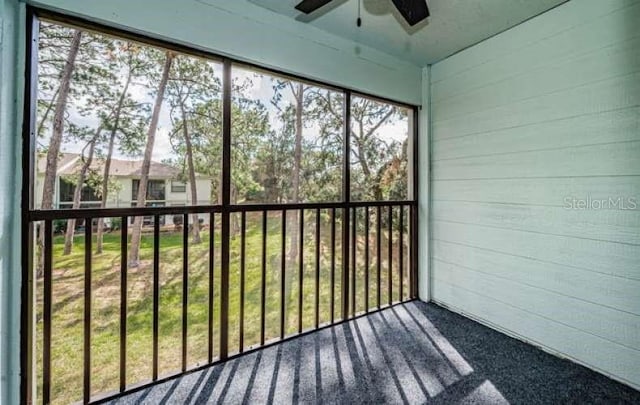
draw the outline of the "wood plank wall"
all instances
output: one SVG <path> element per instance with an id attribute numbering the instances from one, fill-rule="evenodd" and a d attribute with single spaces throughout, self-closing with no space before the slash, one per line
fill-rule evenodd
<path id="1" fill-rule="evenodd" d="M 573 0 L 432 66 L 431 72 L 432 236 L 432 299 L 507 332 L 582 363 L 633 386 L 640 388 L 640 0 Z M 597 200 L 623 198 L 626 210 L 594 202 L 591 209 L 567 209 L 573 198 Z"/>

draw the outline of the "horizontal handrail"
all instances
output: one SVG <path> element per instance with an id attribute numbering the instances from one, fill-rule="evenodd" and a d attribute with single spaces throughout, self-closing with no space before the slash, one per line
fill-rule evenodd
<path id="1" fill-rule="evenodd" d="M 302 203 L 268 204 L 236 204 L 225 207 L 221 205 L 166 206 L 158 207 L 134 207 L 112 208 L 90 208 L 43 210 L 32 210 L 28 212 L 30 222 L 48 220 L 95 218 L 148 216 L 159 215 L 172 215 L 204 213 L 237 212 L 252 212 L 309 209 L 356 208 L 362 207 L 406 206 L 414 206 L 418 203 L 414 200 L 391 200 L 387 201 L 364 201 L 342 202 Z"/>

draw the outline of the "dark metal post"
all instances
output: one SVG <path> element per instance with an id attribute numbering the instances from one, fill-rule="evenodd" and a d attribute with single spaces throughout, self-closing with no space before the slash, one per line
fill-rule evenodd
<path id="1" fill-rule="evenodd" d="M 353 207 L 352 211 L 351 226 L 352 226 L 351 237 L 352 248 L 351 255 L 351 271 L 352 275 L 351 298 L 351 311 L 353 316 L 357 315 L 356 314 L 356 299 L 357 291 L 356 287 L 357 271 L 356 261 L 357 253 L 357 208 Z"/>
<path id="2" fill-rule="evenodd" d="M 393 206 L 389 204 L 388 209 L 389 209 L 388 214 L 388 304 L 391 305 L 393 301 L 393 230 L 392 226 L 393 218 Z"/>
<path id="3" fill-rule="evenodd" d="M 51 380 L 51 331 L 52 309 L 52 247 L 53 228 L 51 220 L 46 220 L 44 226 L 44 247 L 44 257 L 43 282 L 44 286 L 43 299 L 43 404 L 50 404 Z"/>
<path id="4" fill-rule="evenodd" d="M 377 307 L 380 308 L 381 304 L 381 264 L 382 260 L 381 253 L 381 231 L 382 233 L 381 222 L 382 217 L 381 214 L 381 206 L 377 206 L 376 213 L 376 260 L 377 294 Z"/>
<path id="5" fill-rule="evenodd" d="M 232 66 L 230 60 L 225 59 L 223 65 L 223 135 L 222 144 L 222 210 L 221 241 L 221 277 L 220 294 L 221 300 L 220 311 L 220 344 L 219 355 L 221 360 L 227 359 L 228 353 L 228 333 L 229 287 L 230 225 L 230 213 L 229 208 L 230 202 L 231 180 L 231 96 Z"/>
<path id="6" fill-rule="evenodd" d="M 246 245 L 246 212 L 241 212 L 241 229 L 240 274 L 240 304 L 239 327 L 239 351 L 241 354 L 244 350 L 244 323 L 245 301 L 245 287 Z"/>
<path id="7" fill-rule="evenodd" d="M 265 339 L 266 301 L 266 280 L 267 240 L 267 211 L 265 210 L 262 214 L 262 246 L 261 281 L 261 290 L 260 305 L 261 309 L 260 314 L 260 346 L 264 345 Z"/>
<path id="8" fill-rule="evenodd" d="M 188 290 L 189 268 L 188 256 L 189 246 L 188 240 L 189 236 L 189 216 L 186 212 L 183 216 L 183 271 L 182 300 L 182 372 L 186 371 L 187 363 L 187 339 L 188 317 Z"/>
<path id="9" fill-rule="evenodd" d="M 412 201 L 410 209 L 411 215 L 410 223 L 411 231 L 410 253 L 411 257 L 410 281 L 411 285 L 411 298 L 418 298 L 418 240 L 419 236 L 418 229 L 418 208 L 417 203 L 419 199 L 419 178 L 420 174 L 419 161 L 419 112 L 418 108 L 413 108 L 413 137 L 412 141 L 413 151 L 412 157 L 413 195 L 410 196 Z"/>
<path id="10" fill-rule="evenodd" d="M 349 315 L 349 234 L 350 212 L 348 206 L 342 209 L 342 319 L 347 319 Z M 343 202 L 348 204 L 350 200 L 350 155 L 351 115 L 351 92 L 347 89 L 344 93 L 344 124 L 343 167 L 343 188 L 342 192 Z"/>
<path id="11" fill-rule="evenodd" d="M 315 292 L 314 296 L 315 300 L 315 328 L 317 329 L 319 325 L 319 305 L 320 283 L 320 209 L 316 209 L 315 234 Z"/>
<path id="12" fill-rule="evenodd" d="M 85 261 L 84 266 L 85 270 L 84 279 L 84 368 L 83 391 L 84 404 L 90 402 L 91 392 L 90 384 L 91 382 L 91 315 L 92 283 L 92 270 L 91 266 L 92 246 L 92 218 L 85 218 Z"/>
<path id="13" fill-rule="evenodd" d="M 215 245 L 215 213 L 211 212 L 209 220 L 209 273 L 208 288 L 209 286 L 208 296 L 209 300 L 208 309 L 208 361 L 210 364 L 213 360 L 213 342 L 214 298 L 214 285 Z"/>
<path id="14" fill-rule="evenodd" d="M 369 232 L 369 208 L 367 205 L 365 208 L 365 228 L 364 232 L 365 240 L 365 250 L 364 254 L 365 272 L 364 288 L 364 292 L 365 312 L 369 312 L 369 241 L 370 237 Z"/>
<path id="15" fill-rule="evenodd" d="M 153 353 L 152 368 L 152 380 L 156 381 L 158 377 L 158 346 L 159 324 L 159 264 L 160 258 L 159 254 L 160 232 L 160 216 L 156 214 L 153 216 L 154 220 L 153 243 L 153 321 L 153 340 L 152 349 Z"/>
<path id="16" fill-rule="evenodd" d="M 404 251 L 403 247 L 404 239 L 403 241 L 404 225 L 404 206 L 400 204 L 399 208 L 400 212 L 399 217 L 399 242 L 398 240 L 399 246 L 399 252 L 398 256 L 399 264 L 399 301 L 403 301 L 403 283 L 404 285 L 403 271 Z"/>
<path id="17" fill-rule="evenodd" d="M 335 313 L 335 260 L 336 240 L 335 236 L 336 214 L 336 209 L 332 207 L 331 214 L 331 267 L 330 282 L 331 286 L 330 297 L 330 321 L 332 325 L 334 323 Z"/>
<path id="18" fill-rule="evenodd" d="M 287 213 L 286 210 L 282 210 L 281 215 L 281 262 L 280 285 L 280 338 L 284 340 L 285 332 L 285 287 L 286 265 L 286 217 Z"/>
<path id="19" fill-rule="evenodd" d="M 298 332 L 302 333 L 303 301 L 304 270 L 304 209 L 300 209 L 299 228 L 299 268 L 298 291 Z"/>
<path id="20" fill-rule="evenodd" d="M 127 299 L 128 283 L 127 275 L 128 265 L 127 261 L 128 243 L 128 216 L 124 216 L 120 218 L 121 224 L 121 259 L 120 266 L 121 276 L 120 329 L 120 383 L 119 388 L 120 392 L 124 392 L 126 388 L 126 358 L 127 336 Z"/>

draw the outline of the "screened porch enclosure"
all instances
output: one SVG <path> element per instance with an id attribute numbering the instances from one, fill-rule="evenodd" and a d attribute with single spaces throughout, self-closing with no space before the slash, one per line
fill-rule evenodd
<path id="1" fill-rule="evenodd" d="M 39 163 L 33 175 L 40 179 L 32 189 L 32 199 L 42 198 L 28 213 L 30 267 L 33 275 L 34 316 L 32 366 L 34 401 L 44 403 L 99 402 L 302 335 L 417 298 L 416 107 L 258 68 L 220 57 L 102 27 L 37 10 L 33 15 L 32 75 L 34 127 L 27 140 L 35 151 L 29 164 Z M 68 103 L 63 133 L 59 131 L 53 114 L 66 81 Z M 47 178 L 64 184 L 65 195 L 56 197 L 46 190 Z M 48 160 L 57 135 L 62 159 Z M 64 199 L 65 207 L 53 207 L 46 199 Z M 65 68 L 71 65 L 77 74 L 64 79 Z M 148 129 L 149 121 L 156 120 L 157 133 Z M 88 189 L 92 204 L 82 204 Z M 130 208 L 121 201 L 130 197 Z"/>

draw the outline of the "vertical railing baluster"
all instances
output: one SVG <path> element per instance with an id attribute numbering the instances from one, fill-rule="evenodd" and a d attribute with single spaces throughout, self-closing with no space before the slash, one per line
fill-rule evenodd
<path id="1" fill-rule="evenodd" d="M 415 202 L 411 206 L 410 213 L 411 211 L 411 220 L 410 224 L 411 230 L 410 252 L 411 262 L 411 267 L 410 271 L 411 275 L 411 285 L 412 291 L 411 298 L 418 298 L 418 279 L 417 275 L 418 267 L 418 242 L 418 208 Z"/>
<path id="2" fill-rule="evenodd" d="M 43 267 L 43 338 L 43 403 L 48 405 L 51 401 L 51 331 L 52 309 L 52 280 L 53 228 L 51 219 L 44 222 L 43 249 L 44 260 Z"/>
<path id="3" fill-rule="evenodd" d="M 369 225 L 369 208 L 367 205 L 365 208 L 365 228 L 364 232 L 365 240 L 365 250 L 364 255 L 365 271 L 364 276 L 365 277 L 364 284 L 364 292 L 365 308 L 365 312 L 369 312 Z"/>
<path id="4" fill-rule="evenodd" d="M 214 282 L 215 248 L 215 213 L 211 211 L 209 218 L 209 264 L 208 296 L 209 300 L 208 309 L 208 363 L 212 363 L 213 359 L 213 333 L 214 311 Z"/>
<path id="5" fill-rule="evenodd" d="M 381 206 L 377 206 L 376 215 L 376 258 L 377 296 L 377 307 L 380 308 L 381 306 L 381 264 L 382 260 L 381 253 L 381 234 L 382 230 L 381 225 Z"/>
<path id="6" fill-rule="evenodd" d="M 403 292 L 403 287 L 404 282 L 403 275 L 403 264 L 404 258 L 403 254 L 404 254 L 403 250 L 404 214 L 404 206 L 400 204 L 399 208 L 400 212 L 399 221 L 399 256 L 398 254 L 399 260 L 399 279 L 400 283 L 399 288 L 399 301 L 403 301 L 404 297 Z"/>
<path id="7" fill-rule="evenodd" d="M 266 262 L 267 254 L 266 250 L 267 244 L 267 211 L 264 209 L 262 219 L 262 256 L 261 279 L 261 314 L 260 323 L 261 327 L 260 332 L 260 346 L 264 345 L 265 339 L 266 295 Z"/>
<path id="8" fill-rule="evenodd" d="M 152 362 L 152 380 L 156 381 L 158 377 L 158 346 L 159 324 L 159 258 L 160 222 L 160 215 L 154 214 L 153 247 L 153 322 L 152 329 L 153 327 L 152 348 L 153 355 Z"/>
<path id="9" fill-rule="evenodd" d="M 220 317 L 219 336 L 220 340 L 219 345 L 219 356 L 221 360 L 226 360 L 228 353 L 229 295 L 229 274 L 230 252 L 230 240 L 231 236 L 230 227 L 230 215 L 232 215 L 229 211 L 223 210 L 221 216 L 221 235 L 220 258 L 221 273 L 220 280 Z"/>
<path id="10" fill-rule="evenodd" d="M 331 211 L 331 262 L 330 285 L 330 323 L 333 324 L 335 317 L 335 257 L 336 243 L 335 232 L 336 224 L 335 220 L 336 212 L 335 206 Z"/>
<path id="11" fill-rule="evenodd" d="M 315 234 L 315 328 L 317 329 L 319 326 L 319 312 L 320 278 L 320 209 L 316 209 Z"/>
<path id="12" fill-rule="evenodd" d="M 350 243 L 349 232 L 349 220 L 350 212 L 349 208 L 343 208 L 342 211 L 342 280 L 342 319 L 345 320 L 349 317 L 349 248 Z"/>
<path id="13" fill-rule="evenodd" d="M 393 281 L 392 273 L 393 266 L 392 262 L 393 256 L 392 249 L 393 251 L 393 238 L 392 234 L 393 230 L 392 228 L 393 212 L 393 206 L 389 204 L 388 223 L 388 304 L 391 305 L 393 301 L 393 287 L 392 289 Z"/>
<path id="14" fill-rule="evenodd" d="M 124 392 L 126 388 L 126 358 L 127 336 L 127 313 L 128 269 L 127 257 L 128 245 L 128 216 L 124 216 L 120 218 L 121 224 L 121 259 L 120 264 L 121 278 L 120 311 L 120 383 L 119 388 L 120 392 Z"/>
<path id="15" fill-rule="evenodd" d="M 245 280 L 246 250 L 246 213 L 244 210 L 241 214 L 241 235 L 240 258 L 240 308 L 239 331 L 239 351 L 241 354 L 244 350 L 244 323 L 245 301 Z"/>
<path id="16" fill-rule="evenodd" d="M 91 265 L 92 247 L 92 218 L 85 218 L 85 225 L 84 268 L 85 272 L 84 277 L 84 368 L 83 395 L 84 403 L 89 403 L 91 395 L 91 310 L 92 288 L 92 269 Z"/>
<path id="17" fill-rule="evenodd" d="M 298 284 L 298 333 L 302 333 L 303 306 L 303 296 L 304 274 L 304 209 L 300 209 L 299 228 L 299 266 L 298 273 L 299 271 Z"/>
<path id="18" fill-rule="evenodd" d="M 182 276 L 183 280 L 182 297 L 182 372 L 186 371 L 187 361 L 187 339 L 188 317 L 188 282 L 189 274 L 188 255 L 189 247 L 188 243 L 189 233 L 189 216 L 186 212 L 183 216 L 183 262 L 183 272 Z M 197 219 L 197 213 L 196 216 L 196 221 Z"/>
<path id="19" fill-rule="evenodd" d="M 284 340 L 285 332 L 285 293 L 286 259 L 286 220 L 287 212 L 284 208 L 281 213 L 281 263 L 280 286 L 280 338 Z"/>
<path id="20" fill-rule="evenodd" d="M 357 210 L 355 206 L 352 210 L 352 220 L 351 224 L 352 228 L 351 237 L 352 248 L 351 265 L 352 280 L 351 299 L 351 303 L 352 315 L 355 316 L 356 312 L 356 282 L 357 272 L 356 267 L 357 245 L 356 230 L 357 232 Z"/>

